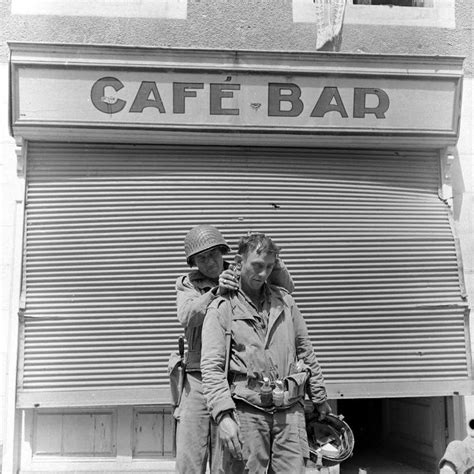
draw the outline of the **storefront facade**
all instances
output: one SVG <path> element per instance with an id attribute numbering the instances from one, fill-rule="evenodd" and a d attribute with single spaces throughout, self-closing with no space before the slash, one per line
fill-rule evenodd
<path id="1" fill-rule="evenodd" d="M 382 400 L 383 437 L 399 431 L 399 446 L 432 467 L 445 447 L 445 425 L 457 408 L 445 398 L 473 393 L 467 302 L 459 246 L 452 226 L 450 168 L 459 132 L 462 80 L 462 57 L 275 52 L 11 43 L 11 131 L 18 144 L 18 159 L 25 185 L 24 232 L 22 237 L 20 306 L 15 424 L 17 462 L 20 472 L 106 471 L 131 472 L 173 469 L 173 420 L 170 413 L 166 371 L 167 358 L 182 331 L 175 317 L 174 280 L 187 270 L 181 242 L 190 226 L 206 222 L 220 227 L 234 250 L 239 236 L 249 230 L 268 232 L 283 248 L 283 256 L 296 282 L 295 297 L 303 312 L 327 380 L 330 399 L 342 407 L 347 400 Z M 403 445 L 403 432 L 417 424 L 428 441 L 415 446 Z"/>

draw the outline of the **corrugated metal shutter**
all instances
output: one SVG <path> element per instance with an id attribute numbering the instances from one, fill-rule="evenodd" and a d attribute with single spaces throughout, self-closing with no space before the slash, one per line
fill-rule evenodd
<path id="1" fill-rule="evenodd" d="M 176 319 L 174 283 L 177 275 L 186 271 L 182 242 L 190 226 L 207 222 L 219 226 L 235 250 L 238 237 L 249 229 L 267 232 L 283 247 L 283 256 L 296 282 L 295 297 L 304 314 L 328 382 L 446 380 L 468 377 L 464 320 L 465 303 L 461 296 L 455 247 L 447 209 L 438 197 L 439 159 L 435 153 L 384 151 L 201 147 L 81 145 L 62 145 L 30 143 L 27 182 L 26 286 L 22 386 L 26 390 L 158 386 L 167 384 L 166 363 L 181 331 Z"/>

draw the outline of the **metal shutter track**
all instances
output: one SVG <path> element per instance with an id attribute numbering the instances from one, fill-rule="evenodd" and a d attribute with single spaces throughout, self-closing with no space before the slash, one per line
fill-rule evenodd
<path id="1" fill-rule="evenodd" d="M 306 318 L 311 336 L 328 382 L 457 379 L 468 376 L 464 322 L 465 302 L 461 299 L 454 242 L 445 205 L 438 199 L 439 163 L 435 154 L 417 152 L 203 147 L 163 147 L 90 145 L 60 145 L 30 143 L 28 169 L 26 247 L 26 302 L 22 379 L 23 389 L 107 388 L 125 386 L 162 386 L 167 384 L 166 363 L 181 331 L 176 319 L 174 282 L 177 276 L 185 271 L 182 241 L 190 226 L 208 222 L 221 228 L 234 250 L 239 236 L 249 230 L 267 231 L 283 249 L 282 255 L 296 281 L 295 297 Z"/>

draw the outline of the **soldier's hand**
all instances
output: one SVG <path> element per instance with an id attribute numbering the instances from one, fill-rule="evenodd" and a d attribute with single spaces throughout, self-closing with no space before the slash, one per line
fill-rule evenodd
<path id="1" fill-rule="evenodd" d="M 239 281 L 238 274 L 231 269 L 227 269 L 222 272 L 219 277 L 219 293 L 222 295 L 230 291 L 235 291 L 239 289 Z"/>
<path id="2" fill-rule="evenodd" d="M 230 454 L 236 459 L 242 460 L 242 447 L 240 439 L 240 432 L 239 427 L 235 420 L 231 416 L 227 414 L 220 421 L 218 427 L 220 440 L 221 440 L 224 447 L 229 450 Z"/>
<path id="3" fill-rule="evenodd" d="M 331 408 L 327 401 L 318 404 L 316 403 L 315 402 L 314 406 L 319 415 L 318 420 L 323 420 L 326 416 L 328 414 L 332 412 Z"/>

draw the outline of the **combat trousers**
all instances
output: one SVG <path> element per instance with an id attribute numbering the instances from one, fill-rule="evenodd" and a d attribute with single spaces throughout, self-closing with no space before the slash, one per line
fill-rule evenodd
<path id="1" fill-rule="evenodd" d="M 216 455 L 217 428 L 207 409 L 205 398 L 202 391 L 202 381 L 200 372 L 192 372 L 186 374 L 184 389 L 180 405 L 176 414 L 177 422 L 176 443 L 176 471 L 180 474 L 205 474 L 208 460 L 210 460 L 211 472 L 214 472 L 212 460 Z"/>
<path id="2" fill-rule="evenodd" d="M 224 452 L 221 472 L 236 474 L 244 473 L 255 474 L 269 473 L 296 474 L 305 472 L 305 463 L 309 455 L 309 450 L 305 426 L 304 407 L 299 403 L 285 410 L 276 412 L 272 414 L 265 412 L 243 402 L 237 400 L 237 415 L 240 426 L 240 436 L 243 446 L 243 461 L 234 460 L 228 452 Z"/>

